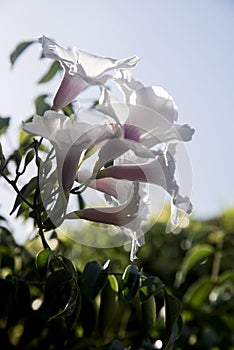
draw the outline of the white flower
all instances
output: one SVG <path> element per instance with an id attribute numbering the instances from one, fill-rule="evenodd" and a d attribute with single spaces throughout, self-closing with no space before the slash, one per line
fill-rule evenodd
<path id="1" fill-rule="evenodd" d="M 40 136 L 48 139 L 55 148 L 57 164 L 58 178 L 59 183 L 64 192 L 69 192 L 75 179 L 78 164 L 80 159 L 81 153 L 85 150 L 102 141 L 113 137 L 118 136 L 118 128 L 112 124 L 99 124 L 93 125 L 81 122 L 74 122 L 68 117 L 54 111 L 46 111 L 43 117 L 35 115 L 32 122 L 24 124 L 23 129 L 30 134 Z"/>
<path id="2" fill-rule="evenodd" d="M 102 88 L 102 92 L 100 97 L 99 104 L 96 108 L 98 111 L 113 118 L 122 124 L 125 132 L 125 137 L 141 143 L 150 148 L 156 145 L 163 143 L 183 141 L 190 141 L 195 130 L 186 125 L 179 125 L 175 123 L 178 118 L 178 113 L 177 108 L 173 99 L 162 87 L 150 86 L 146 87 L 138 81 L 135 80 L 129 71 L 121 69 L 116 74 L 113 79 L 120 88 L 124 96 L 124 102 L 120 101 L 106 89 Z"/>
<path id="3" fill-rule="evenodd" d="M 134 152 L 133 160 L 131 152 L 129 158 L 129 164 L 116 165 L 116 160 L 113 166 L 102 171 L 98 176 L 105 176 L 134 181 L 153 183 L 165 189 L 172 196 L 172 217 L 175 223 L 177 220 L 176 212 L 174 206 L 188 213 L 192 212 L 192 206 L 188 196 L 182 197 L 179 192 L 179 187 L 175 179 L 175 148 L 177 143 L 191 140 L 194 130 L 187 125 L 177 125 L 178 113 L 177 108 L 173 99 L 163 88 L 154 86 L 146 87 L 141 83 L 133 78 L 130 72 L 123 70 L 119 70 L 113 79 L 120 88 L 124 96 L 124 102 L 120 102 L 107 89 L 103 88 L 97 109 L 100 112 L 112 118 L 121 124 L 124 131 L 125 140 L 121 142 L 126 143 L 130 140 L 134 144 L 144 145 L 151 153 L 155 155 L 155 160 L 146 164 L 147 152 L 144 150 L 145 158 Z M 105 159 L 116 159 L 112 156 L 117 152 L 110 146 L 112 141 L 110 139 L 100 151 L 100 159 L 106 149 Z M 132 151 L 140 147 L 133 146 Z M 157 152 L 152 148 L 157 146 Z"/>
<path id="4" fill-rule="evenodd" d="M 109 79 L 113 77 L 108 71 L 119 68 L 130 68 L 136 65 L 139 60 L 137 56 L 130 57 L 122 60 L 118 60 L 110 58 L 96 56 L 76 48 L 71 51 L 62 47 L 52 40 L 44 36 L 38 39 L 42 46 L 44 55 L 52 59 L 59 60 L 64 70 L 64 74 L 58 90 L 55 95 L 52 109 L 57 110 L 67 105 L 85 88 L 90 85 L 102 85 Z"/>

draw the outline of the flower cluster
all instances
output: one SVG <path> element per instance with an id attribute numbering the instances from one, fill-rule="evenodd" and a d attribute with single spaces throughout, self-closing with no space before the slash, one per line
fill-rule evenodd
<path id="1" fill-rule="evenodd" d="M 174 225 L 178 225 L 178 210 L 191 214 L 192 206 L 189 197 L 181 195 L 179 187 L 175 178 L 176 166 L 175 157 L 177 144 L 191 140 L 194 130 L 187 125 L 181 125 L 177 124 L 178 115 L 177 108 L 172 97 L 162 87 L 150 86 L 144 86 L 141 82 L 136 81 L 128 69 L 134 67 L 140 59 L 136 56 L 120 60 L 96 56 L 76 48 L 69 50 L 58 45 L 55 41 L 44 36 L 39 39 L 45 56 L 59 61 L 63 69 L 63 77 L 53 100 L 51 110 L 47 111 L 42 117 L 35 115 L 31 123 L 24 124 L 23 128 L 26 132 L 43 137 L 49 140 L 55 150 L 57 166 L 57 178 L 59 187 L 65 195 L 67 203 L 74 183 L 80 183 L 79 187 L 84 189 L 88 187 L 104 193 L 107 206 L 103 207 L 81 208 L 69 213 L 64 213 L 64 219 L 81 219 L 120 226 L 132 240 L 131 260 L 135 259 L 137 250 L 144 242 L 144 236 L 141 223 L 148 217 L 147 184 L 153 184 L 161 187 L 171 196 L 172 210 L 171 218 Z M 91 85 L 99 86 L 100 92 L 98 104 L 94 107 L 97 114 L 102 118 L 104 122 L 94 124 L 78 121 L 74 121 L 59 111 L 73 101 L 80 93 Z M 97 159 L 91 171 L 85 171 L 79 168 L 84 159 L 83 154 L 97 152 Z M 112 82 L 122 93 L 123 97 L 120 101 L 106 86 L 106 82 Z"/>

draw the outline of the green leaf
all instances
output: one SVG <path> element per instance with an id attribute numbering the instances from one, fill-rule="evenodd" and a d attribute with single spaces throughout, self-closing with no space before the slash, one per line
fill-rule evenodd
<path id="1" fill-rule="evenodd" d="M 73 277 L 69 270 L 64 269 L 60 269 L 53 272 L 49 275 L 46 281 L 45 288 L 45 293 L 52 294 L 55 292 L 58 287 L 72 281 Z"/>
<path id="2" fill-rule="evenodd" d="M 10 117 L 5 117 L 7 118 L 0 117 L 0 135 L 1 135 L 8 129 L 10 122 Z"/>
<path id="3" fill-rule="evenodd" d="M 166 336 L 164 342 L 164 349 L 169 349 L 169 348 L 178 338 L 181 333 L 182 329 L 182 319 L 180 315 L 181 311 L 181 304 L 179 300 L 174 296 L 169 294 L 164 289 L 165 307 L 165 316 Z"/>
<path id="4" fill-rule="evenodd" d="M 122 292 L 125 299 L 126 300 L 129 302 L 131 302 L 137 293 L 138 291 L 139 286 L 140 274 L 137 267 L 133 265 L 129 265 L 125 270 L 122 277 L 123 283 L 123 288 Z"/>
<path id="5" fill-rule="evenodd" d="M 143 302 L 144 302 L 153 295 L 155 295 L 160 291 L 161 291 L 164 286 L 163 282 L 157 277 L 151 276 L 148 277 L 143 279 L 142 279 L 141 283 L 140 292 L 139 291 L 140 297 L 140 301 Z"/>
<path id="6" fill-rule="evenodd" d="M 41 279 L 45 278 L 48 271 L 49 263 L 51 259 L 50 258 L 55 255 L 55 252 L 53 252 L 48 249 L 43 249 L 37 254 L 36 259 L 36 267 L 41 278 Z"/>
<path id="7" fill-rule="evenodd" d="M 61 66 L 59 62 L 57 61 L 55 61 L 50 67 L 48 71 L 38 82 L 38 84 L 45 83 L 46 83 L 52 79 L 55 75 L 61 68 Z"/>
<path id="8" fill-rule="evenodd" d="M 107 261 L 105 265 L 102 267 L 99 263 L 95 261 L 92 261 L 87 263 L 84 269 L 83 274 L 83 285 L 84 291 L 89 299 L 93 300 L 99 293 L 104 287 L 106 283 L 108 275 L 109 261 Z"/>
<path id="9" fill-rule="evenodd" d="M 223 272 L 219 277 L 218 282 L 219 284 L 234 283 L 234 271 L 230 270 L 227 270 Z"/>
<path id="10" fill-rule="evenodd" d="M 4 319 L 3 320 L 7 319 L 9 313 L 11 308 L 12 308 L 12 302 L 14 298 L 15 292 L 14 284 L 10 281 L 4 280 L 5 279 L 0 279 L 0 319 Z"/>
<path id="11" fill-rule="evenodd" d="M 197 308 L 201 307 L 204 302 L 208 297 L 213 288 L 213 284 L 210 280 L 209 276 L 204 276 L 191 285 L 184 296 L 183 302 L 195 308 Z"/>
<path id="12" fill-rule="evenodd" d="M 34 150 L 30 150 L 26 155 L 24 164 L 25 168 L 33 159 L 34 157 Z"/>
<path id="13" fill-rule="evenodd" d="M 188 272 L 195 266 L 200 262 L 204 261 L 206 259 L 211 255 L 214 253 L 214 247 L 208 244 L 199 244 L 188 251 L 188 252 L 184 259 L 182 264 L 181 269 L 177 276 L 177 285 L 179 286 L 184 280 Z"/>
<path id="14" fill-rule="evenodd" d="M 69 104 L 61 109 L 63 110 L 63 111 L 65 115 L 69 116 L 70 118 L 70 116 L 75 114 L 72 104 L 71 102 L 70 104 Z"/>
<path id="15" fill-rule="evenodd" d="M 61 255 L 58 256 L 61 261 L 62 259 L 62 263 L 65 268 L 71 273 L 74 279 L 77 279 L 78 275 L 77 276 L 77 271 L 72 261 L 71 261 L 65 257 Z"/>
<path id="16" fill-rule="evenodd" d="M 36 114 L 42 116 L 43 116 L 46 111 L 51 109 L 51 107 L 46 101 L 45 103 L 45 99 L 49 96 L 46 94 L 45 94 L 38 96 L 34 101 L 35 108 L 36 110 Z"/>
<path id="17" fill-rule="evenodd" d="M 15 201 L 13 208 L 10 213 L 10 215 L 14 213 L 14 212 L 17 208 L 23 201 L 22 196 L 25 198 L 32 193 L 33 193 L 36 188 L 37 184 L 37 177 L 34 177 L 24 186 L 23 187 L 20 191 L 20 193 L 21 195 L 18 194 Z"/>
<path id="18" fill-rule="evenodd" d="M 115 276 L 113 275 L 108 275 L 108 280 L 110 284 L 110 286 L 114 292 L 118 293 L 119 291 L 119 287 L 118 282 Z"/>
<path id="19" fill-rule="evenodd" d="M 142 313 L 144 332 L 145 330 L 146 336 L 147 336 L 149 332 L 156 320 L 156 304 L 155 299 L 153 295 L 151 295 L 146 301 L 141 304 Z"/>
<path id="20" fill-rule="evenodd" d="M 15 163 L 17 167 L 17 171 L 19 167 L 22 159 L 22 156 L 19 150 L 17 150 L 12 154 L 11 158 Z"/>
<path id="21" fill-rule="evenodd" d="M 99 311 L 99 318 L 98 322 L 99 326 L 99 329 L 102 335 L 106 338 L 108 338 L 114 332 L 116 323 L 117 316 L 118 298 L 118 294 L 116 291 L 116 287 L 114 291 L 110 283 L 113 283 L 113 279 L 109 279 L 109 275 L 108 278 L 107 282 L 101 293 L 101 299 Z M 110 277 L 114 277 L 113 275 Z"/>
<path id="22" fill-rule="evenodd" d="M 13 66 L 18 58 L 25 50 L 26 49 L 31 45 L 37 41 L 28 41 L 26 42 L 21 42 L 21 43 L 17 45 L 16 49 L 11 53 L 10 57 L 10 61 L 12 65 Z"/>

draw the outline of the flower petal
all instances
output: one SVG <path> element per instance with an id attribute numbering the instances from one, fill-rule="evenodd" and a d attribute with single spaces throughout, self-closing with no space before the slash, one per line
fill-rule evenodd
<path id="1" fill-rule="evenodd" d="M 58 89 L 53 99 L 53 103 L 52 108 L 56 111 L 57 111 L 68 105 L 69 103 L 75 99 L 78 94 L 88 86 L 88 83 L 78 75 L 72 75 L 66 70 L 65 69 L 64 74 Z"/>
<path id="2" fill-rule="evenodd" d="M 195 131 L 194 129 L 189 126 L 190 125 L 184 124 L 186 125 L 176 125 L 170 126 L 167 130 L 163 131 L 156 128 L 140 136 L 140 142 L 146 146 L 148 147 L 152 147 L 160 143 L 176 142 L 181 141 L 183 142 L 190 141 Z"/>
<path id="3" fill-rule="evenodd" d="M 145 147 L 139 143 L 131 140 L 117 138 L 115 139 L 109 140 L 103 145 L 98 154 L 99 157 L 97 162 L 95 166 L 95 171 L 98 171 L 107 163 L 114 160 L 122 155 L 126 152 L 130 150 L 137 156 L 143 158 L 154 158 L 154 154 L 151 151 L 151 150 Z"/>

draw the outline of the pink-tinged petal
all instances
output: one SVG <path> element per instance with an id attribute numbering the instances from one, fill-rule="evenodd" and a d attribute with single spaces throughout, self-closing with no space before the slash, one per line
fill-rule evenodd
<path id="1" fill-rule="evenodd" d="M 78 218 L 101 223 L 110 224 L 118 226 L 124 226 L 129 224 L 133 220 L 134 220 L 138 213 L 139 207 L 139 203 L 140 197 L 139 199 L 138 191 L 134 188 L 127 203 L 123 204 L 116 207 L 105 207 L 89 208 L 76 211 L 67 215 L 67 219 L 73 219 Z"/>
<path id="2" fill-rule="evenodd" d="M 79 152 L 77 148 L 70 147 L 72 148 L 66 153 L 62 151 L 55 148 L 56 152 L 58 180 L 61 187 L 65 193 L 69 193 L 73 185 L 75 177 L 76 177 L 77 168 L 80 158 L 82 152 Z"/>
<path id="3" fill-rule="evenodd" d="M 131 150 L 136 156 L 147 159 L 154 158 L 154 154 L 150 150 L 139 143 L 131 140 L 123 139 L 111 139 L 113 140 L 109 140 L 103 145 L 98 154 L 99 157 L 95 167 L 95 171 L 97 171 L 101 168 L 107 163 L 119 157 L 128 151 Z"/>
<path id="4" fill-rule="evenodd" d="M 147 147 L 152 147 L 160 143 L 175 142 L 179 141 L 186 142 L 191 140 L 195 130 L 188 125 L 186 124 L 184 125 L 173 125 L 163 132 L 159 131 L 157 128 L 150 131 L 146 133 L 140 135 L 140 142 L 146 146 Z"/>
<path id="5" fill-rule="evenodd" d="M 53 109 L 58 110 L 68 104 L 85 88 L 89 85 L 103 85 L 108 79 L 112 78 L 113 74 L 105 74 L 108 72 L 120 68 L 130 68 L 135 66 L 140 59 L 136 56 L 126 58 L 121 60 L 105 57 L 100 57 L 75 48 L 71 51 L 66 49 L 59 45 L 54 41 L 44 36 L 39 39 L 39 41 L 42 45 L 44 55 L 52 59 L 60 60 L 59 61 L 64 69 L 64 76 L 60 84 L 60 86 L 55 96 L 53 104 Z"/>
<path id="6" fill-rule="evenodd" d="M 113 178 L 104 178 L 102 179 L 92 180 L 88 182 L 87 186 L 91 188 L 99 191 L 114 197 L 117 197 L 118 194 L 117 189 L 118 183 L 122 180 L 118 180 Z M 91 175 L 92 174 L 88 171 L 78 171 L 76 175 L 76 181 L 80 183 L 83 183 L 90 179 Z"/>
<path id="7" fill-rule="evenodd" d="M 81 122 L 72 122 L 70 118 L 54 111 L 47 111 L 43 117 L 34 116 L 33 121 L 24 125 L 24 130 L 29 133 L 47 138 L 55 148 L 57 164 L 58 182 L 65 192 L 68 192 L 71 188 L 74 181 L 80 156 L 83 151 L 90 148 L 98 143 L 110 138 L 119 137 L 119 127 L 115 124 L 99 124 L 93 125 Z"/>
<path id="8" fill-rule="evenodd" d="M 66 106 L 75 99 L 78 94 L 88 86 L 87 82 L 77 75 L 73 75 L 69 74 L 67 70 L 64 70 L 64 75 L 61 82 L 59 87 L 53 99 L 53 104 L 52 108 L 56 111 Z"/>
<path id="9" fill-rule="evenodd" d="M 107 177 L 111 177 L 119 179 L 125 179 L 130 181 L 134 181 L 154 184 L 163 188 L 171 195 L 174 205 L 180 209 L 190 214 L 192 210 L 192 205 L 188 197 L 182 197 L 179 193 L 179 188 L 174 177 L 175 173 L 175 162 L 173 156 L 168 153 L 164 155 L 159 156 L 153 161 L 149 163 L 138 165 L 121 165 L 111 166 L 99 172 L 98 178 Z"/>

